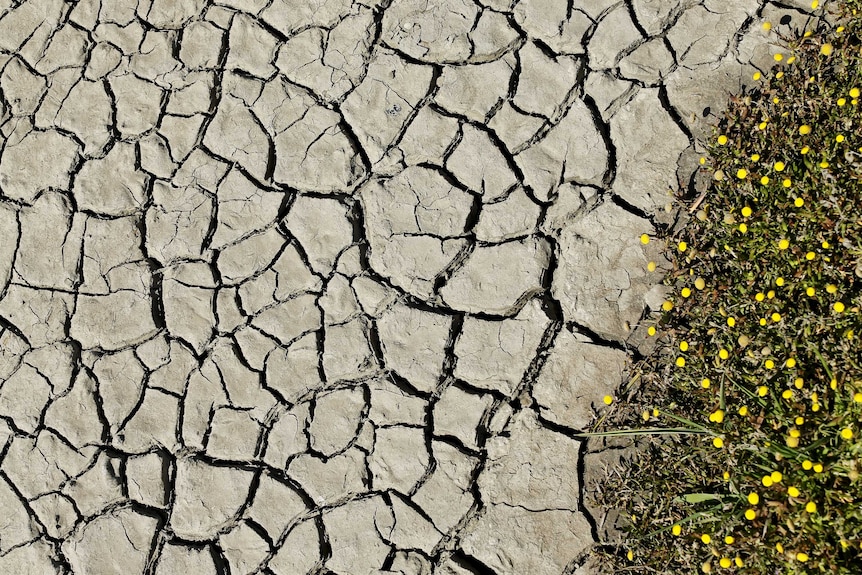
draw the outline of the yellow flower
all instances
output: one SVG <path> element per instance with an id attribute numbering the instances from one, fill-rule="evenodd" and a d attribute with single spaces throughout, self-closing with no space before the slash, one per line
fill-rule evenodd
<path id="1" fill-rule="evenodd" d="M 798 429 L 792 428 L 789 431 L 789 435 L 792 437 L 796 438 L 800 437 L 801 434 Z"/>
<path id="2" fill-rule="evenodd" d="M 799 133 L 802 135 L 806 135 L 810 133 L 812 128 L 808 125 L 801 125 L 799 129 Z"/>
<path id="3" fill-rule="evenodd" d="M 816 255 L 814 252 L 810 251 L 808 252 L 807 252 L 805 256 L 806 260 L 810 261 L 814 259 L 815 259 Z"/>
<path id="4" fill-rule="evenodd" d="M 806 553 L 802 552 L 800 552 L 796 554 L 796 560 L 800 562 L 804 562 L 808 561 L 809 557 Z"/>
<path id="5" fill-rule="evenodd" d="M 673 304 L 671 301 L 667 300 L 665 301 L 664 301 L 662 305 L 662 309 L 665 311 L 669 311 L 673 309 Z"/>
<path id="6" fill-rule="evenodd" d="M 689 345 L 688 342 L 684 341 L 681 341 L 679 345 L 680 350 L 684 352 L 688 350 L 689 349 Z"/>
<path id="7" fill-rule="evenodd" d="M 745 179 L 747 176 L 747 171 L 741 168 L 737 171 L 737 175 L 736 173 L 738 179 Z"/>
<path id="8" fill-rule="evenodd" d="M 828 241 L 824 240 L 821 244 L 821 247 L 824 249 L 829 249 L 830 247 L 830 245 Z"/>
<path id="9" fill-rule="evenodd" d="M 613 397 L 610 395 L 605 395 L 603 399 L 603 402 L 607 405 L 611 405 L 613 402 Z"/>
<path id="10" fill-rule="evenodd" d="M 708 534 L 703 534 L 701 537 L 701 541 L 705 544 L 709 544 L 711 541 L 711 536 Z"/>
<path id="11" fill-rule="evenodd" d="M 776 79 L 780 79 L 783 78 L 784 74 L 784 72 L 782 71 L 780 72 L 778 72 L 775 77 Z"/>
<path id="12" fill-rule="evenodd" d="M 775 297 L 775 293 L 774 290 L 769 290 L 766 295 L 767 299 L 772 299 Z"/>
<path id="13" fill-rule="evenodd" d="M 762 25 L 762 28 L 766 31 L 772 30 L 771 29 L 772 25 L 771 24 L 769 21 L 765 21 Z"/>
<path id="14" fill-rule="evenodd" d="M 766 295 L 761 292 L 760 292 L 755 295 L 755 297 L 756 301 L 761 302 L 764 300 L 765 296 Z"/>
<path id="15" fill-rule="evenodd" d="M 810 147 L 808 146 L 803 146 L 803 148 L 801 148 L 800 152 L 802 155 L 806 155 L 810 150 Z"/>
<path id="16" fill-rule="evenodd" d="M 734 559 L 734 561 L 737 567 L 743 567 L 744 565 L 744 561 L 738 556 L 737 555 Z"/>
<path id="17" fill-rule="evenodd" d="M 833 308 L 835 312 L 840 313 L 844 311 L 845 307 L 843 303 L 841 302 L 837 302 L 833 304 Z"/>
<path id="18" fill-rule="evenodd" d="M 791 390 L 786 390 L 782 392 L 782 398 L 787 400 L 792 399 L 793 395 L 793 391 Z"/>
<path id="19" fill-rule="evenodd" d="M 681 293 L 682 297 L 686 298 L 690 296 L 691 295 L 691 291 L 690 288 L 686 287 L 684 287 L 683 289 L 682 287 Z"/>
<path id="20" fill-rule="evenodd" d="M 840 433 L 842 439 L 847 440 L 852 440 L 854 435 L 852 429 L 848 427 L 847 427 L 843 429 L 842 429 Z"/>
<path id="21" fill-rule="evenodd" d="M 766 360 L 764 365 L 765 365 L 766 368 L 771 370 L 772 369 L 775 367 L 775 364 L 773 360 L 769 359 L 767 360 Z"/>
<path id="22" fill-rule="evenodd" d="M 703 278 L 699 277 L 695 280 L 694 284 L 695 286 L 698 290 L 703 290 L 705 287 L 705 281 Z"/>
<path id="23" fill-rule="evenodd" d="M 650 241 L 650 237 L 646 234 L 645 233 L 641 235 L 640 240 L 643 245 L 645 245 L 649 243 Z"/>
<path id="24" fill-rule="evenodd" d="M 817 507 L 815 503 L 813 502 L 808 502 L 805 507 L 805 510 L 809 513 L 813 514 L 817 511 Z"/>
<path id="25" fill-rule="evenodd" d="M 784 250 L 788 249 L 790 244 L 788 240 L 786 239 L 782 239 L 778 241 L 778 246 L 780 250 Z"/>
<path id="26" fill-rule="evenodd" d="M 784 548 L 781 542 L 777 542 L 779 543 L 776 543 L 775 548 L 778 553 L 784 553 Z"/>
<path id="27" fill-rule="evenodd" d="M 627 553 L 627 557 L 629 561 L 632 561 L 634 558 L 634 554 L 632 550 L 629 550 Z"/>
<path id="28" fill-rule="evenodd" d="M 806 293 L 809 297 L 813 297 L 815 294 L 815 288 L 811 287 L 809 287 L 806 289 Z"/>
<path id="29" fill-rule="evenodd" d="M 821 46 L 820 50 L 820 54 L 826 56 L 828 56 L 832 54 L 833 48 L 831 44 L 830 43 L 826 43 Z"/>
<path id="30" fill-rule="evenodd" d="M 656 269 L 656 264 L 654 261 L 650 261 L 647 265 L 647 268 L 649 272 L 654 272 Z"/>
<path id="31" fill-rule="evenodd" d="M 739 415 L 744 417 L 748 415 L 749 411 L 747 407 L 748 406 L 742 406 L 738 411 Z"/>
<path id="32" fill-rule="evenodd" d="M 824 468 L 823 469 L 823 465 L 819 463 L 817 463 L 813 465 L 813 471 L 816 473 L 822 473 Z"/>
<path id="33" fill-rule="evenodd" d="M 804 470 L 809 470 L 813 467 L 813 463 L 809 460 L 807 460 L 807 459 L 803 461 L 801 465 Z"/>
<path id="34" fill-rule="evenodd" d="M 760 500 L 759 495 L 755 492 L 750 492 L 747 498 L 750 505 L 756 505 L 758 504 Z"/>
<path id="35" fill-rule="evenodd" d="M 741 233 L 746 233 L 748 229 L 748 228 L 747 224 L 743 223 L 741 223 L 738 228 Z"/>
<path id="36" fill-rule="evenodd" d="M 770 487 L 773 485 L 773 481 L 770 475 L 764 475 L 761 480 L 762 484 L 766 487 Z"/>
<path id="37" fill-rule="evenodd" d="M 792 497 L 798 497 L 800 496 L 800 492 L 798 488 L 794 486 L 790 486 L 792 487 L 788 487 L 788 494 Z"/>
<path id="38" fill-rule="evenodd" d="M 835 139 L 837 141 L 835 142 L 842 143 L 845 139 L 845 138 L 842 134 L 838 134 Z"/>
<path id="39" fill-rule="evenodd" d="M 753 521 L 756 517 L 756 511 L 753 509 L 749 508 L 749 509 L 745 511 L 745 518 L 750 521 Z"/>
<path id="40" fill-rule="evenodd" d="M 731 545 L 735 542 L 735 538 L 732 536 L 729 535 L 725 537 L 725 542 L 727 545 Z"/>
<path id="41" fill-rule="evenodd" d="M 785 438 L 785 443 L 788 447 L 793 448 L 794 448 L 798 447 L 799 443 L 799 439 L 794 437 L 789 437 Z"/>
<path id="42" fill-rule="evenodd" d="M 729 354 L 728 350 L 721 348 L 723 349 L 720 349 L 718 354 L 721 359 L 725 360 L 729 358 Z"/>
<path id="43" fill-rule="evenodd" d="M 760 179 L 760 183 L 763 185 L 767 185 L 770 181 L 769 177 L 768 176 L 764 176 Z"/>
<path id="44" fill-rule="evenodd" d="M 789 368 L 791 368 L 795 367 L 796 363 L 796 362 L 795 358 L 790 357 L 786 362 L 786 366 Z"/>
<path id="45" fill-rule="evenodd" d="M 858 98 L 860 95 L 860 89 L 855 87 L 849 91 L 849 95 L 853 98 Z"/>
<path id="46" fill-rule="evenodd" d="M 752 209 L 750 207 L 746 206 L 742 208 L 741 212 L 744 218 L 745 217 L 750 217 L 752 213 Z"/>
<path id="47" fill-rule="evenodd" d="M 760 130 L 764 130 L 767 128 L 768 124 L 768 122 L 766 121 L 762 121 L 758 126 L 758 127 Z"/>
<path id="48" fill-rule="evenodd" d="M 804 204 L 804 200 L 801 198 L 796 198 L 794 201 L 794 205 L 797 207 L 802 207 Z"/>
<path id="49" fill-rule="evenodd" d="M 799 416 L 795 418 L 795 424 L 798 425 L 803 425 L 805 421 L 804 418 L 805 417 Z"/>
<path id="50" fill-rule="evenodd" d="M 760 158 L 760 155 L 758 154 L 752 154 L 754 155 L 750 156 L 751 161 L 757 162 Z"/>
<path id="51" fill-rule="evenodd" d="M 829 163 L 825 161 L 821 161 L 819 164 L 820 167 L 824 169 L 828 168 L 829 167 Z"/>
<path id="52" fill-rule="evenodd" d="M 681 530 L 681 525 L 677 524 L 673 524 L 672 531 L 673 535 L 678 536 L 681 534 L 682 528 Z"/>
<path id="53" fill-rule="evenodd" d="M 725 135 L 720 135 L 718 138 L 718 142 L 720 145 L 724 145 L 727 144 L 728 140 L 727 136 Z"/>
<path id="54" fill-rule="evenodd" d="M 723 410 L 719 409 L 709 415 L 709 421 L 717 423 L 722 423 L 724 419 L 725 413 Z"/>
<path id="55" fill-rule="evenodd" d="M 858 392 L 854 393 L 853 398 L 854 403 L 862 403 L 862 392 Z"/>
<path id="56" fill-rule="evenodd" d="M 794 381 L 794 386 L 798 389 L 802 389 L 803 385 L 804 385 L 804 381 L 801 377 L 797 377 Z"/>
<path id="57" fill-rule="evenodd" d="M 678 357 L 675 362 L 677 366 L 681 368 L 685 366 L 686 362 L 684 357 Z"/>
<path id="58" fill-rule="evenodd" d="M 727 318 L 727 322 L 728 326 L 733 327 L 735 326 L 736 322 L 735 318 L 731 316 Z"/>
<path id="59" fill-rule="evenodd" d="M 784 170 L 785 169 L 785 165 L 783 162 L 779 161 L 774 163 L 774 167 L 775 171 L 780 172 Z"/>
<path id="60" fill-rule="evenodd" d="M 779 313 L 775 312 L 771 315 L 771 320 L 772 318 L 773 322 L 778 322 L 781 320 L 781 316 Z"/>
<path id="61" fill-rule="evenodd" d="M 762 326 L 766 326 L 767 325 L 767 321 L 766 318 L 762 318 L 759 320 L 759 324 Z"/>
<path id="62" fill-rule="evenodd" d="M 840 98 L 837 100 L 837 104 L 839 107 L 843 107 L 846 103 L 846 99 L 844 98 Z"/>
<path id="63" fill-rule="evenodd" d="M 776 53 L 774 56 L 775 61 L 777 61 L 779 62 L 783 60 L 783 55 L 780 53 Z"/>
<path id="64" fill-rule="evenodd" d="M 687 243 L 683 241 L 680 241 L 678 245 L 678 250 L 681 252 L 685 252 L 687 248 Z"/>
<path id="65" fill-rule="evenodd" d="M 786 188 L 787 188 L 791 187 L 792 183 L 791 179 L 789 178 L 785 178 L 782 182 L 782 186 Z"/>
<path id="66" fill-rule="evenodd" d="M 826 289 L 827 293 L 832 294 L 833 294 L 837 293 L 838 289 L 836 285 L 834 284 L 827 284 Z"/>
<path id="67" fill-rule="evenodd" d="M 757 395 L 760 397 L 765 397 L 768 393 L 768 388 L 765 386 L 759 386 L 757 389 Z"/>
<path id="68" fill-rule="evenodd" d="M 654 326 L 650 326 L 647 331 L 649 336 L 654 336 L 656 333 L 656 329 Z"/>
<path id="69" fill-rule="evenodd" d="M 722 448 L 724 445 L 723 439 L 719 437 L 715 437 L 713 440 L 713 444 L 715 448 Z"/>
<path id="70" fill-rule="evenodd" d="M 813 9 L 817 9 L 819 6 L 819 0 L 813 0 L 811 4 L 811 8 Z"/>
<path id="71" fill-rule="evenodd" d="M 699 162 L 701 165 L 705 165 L 706 161 L 706 158 L 704 157 L 700 157 Z"/>
<path id="72" fill-rule="evenodd" d="M 707 389 L 710 387 L 711 383 L 711 382 L 709 378 L 704 378 L 701 382 L 701 387 L 705 389 Z"/>
<path id="73" fill-rule="evenodd" d="M 781 482 L 783 478 L 783 474 L 781 472 L 777 471 L 772 471 L 771 476 L 773 483 L 779 483 Z"/>
<path id="74" fill-rule="evenodd" d="M 720 566 L 725 569 L 731 567 L 732 563 L 731 559 L 727 557 L 722 557 L 719 562 Z"/>
<path id="75" fill-rule="evenodd" d="M 778 277 L 776 280 L 776 285 L 780 287 L 781 287 L 784 285 L 785 281 L 783 277 Z"/>

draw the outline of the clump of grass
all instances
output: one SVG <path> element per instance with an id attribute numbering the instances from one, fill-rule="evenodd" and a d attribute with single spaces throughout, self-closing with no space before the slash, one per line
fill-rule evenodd
<path id="1" fill-rule="evenodd" d="M 656 351 L 638 365 L 639 387 L 632 403 L 605 417 L 596 430 L 609 435 L 636 428 L 675 429 L 673 434 L 652 433 L 617 483 L 604 486 L 599 504 L 625 512 L 624 544 L 603 551 L 608 572 L 653 573 L 862 574 L 862 224 L 862 50 L 862 1 L 845 1 L 843 25 L 821 35 L 808 35 L 790 44 L 770 77 L 757 77 L 758 88 L 733 100 L 702 163 L 713 179 L 692 220 L 668 241 L 672 270 L 664 279 L 670 293 L 651 332 L 657 340 Z"/>

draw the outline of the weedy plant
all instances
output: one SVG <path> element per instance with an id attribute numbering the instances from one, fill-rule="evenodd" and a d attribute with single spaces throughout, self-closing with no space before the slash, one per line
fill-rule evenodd
<path id="1" fill-rule="evenodd" d="M 635 365 L 637 383 L 619 393 L 629 395 L 630 401 L 613 401 L 594 431 L 601 435 L 644 434 L 645 444 L 635 451 L 622 473 L 603 486 L 597 504 L 620 510 L 626 521 L 622 544 L 601 550 L 607 572 L 672 574 L 724 572 L 791 575 L 817 573 L 859 575 L 862 571 L 862 235 L 862 97 L 862 0 L 843 1 L 839 27 L 789 42 L 772 73 L 754 76 L 756 87 L 733 100 L 701 163 L 712 179 L 691 220 L 671 237 L 651 239 L 667 242 L 671 270 L 664 276 L 669 295 L 649 333 L 657 340 L 656 351 Z"/>

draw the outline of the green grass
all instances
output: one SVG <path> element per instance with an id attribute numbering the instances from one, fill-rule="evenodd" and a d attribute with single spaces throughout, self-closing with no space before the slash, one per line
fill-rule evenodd
<path id="1" fill-rule="evenodd" d="M 816 573 L 856 575 L 862 572 L 862 239 L 862 97 L 862 1 L 843 1 L 842 27 L 791 42 L 772 74 L 757 79 L 757 88 L 733 99 L 701 163 L 712 179 L 706 194 L 691 210 L 694 217 L 674 236 L 651 240 L 667 242 L 671 270 L 664 275 L 669 297 L 654 324 L 655 352 L 639 362 L 625 402 L 615 402 L 593 431 L 611 435 L 638 428 L 674 428 L 675 434 L 647 433 L 622 473 L 608 478 L 596 499 L 599 505 L 620 510 L 626 519 L 622 544 L 600 550 L 609 573 L 738 573 L 790 575 Z"/>

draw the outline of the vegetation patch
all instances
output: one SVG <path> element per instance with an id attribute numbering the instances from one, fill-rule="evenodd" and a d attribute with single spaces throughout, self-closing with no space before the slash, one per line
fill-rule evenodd
<path id="1" fill-rule="evenodd" d="M 657 340 L 654 352 L 636 365 L 636 377 L 619 393 L 628 399 L 606 398 L 610 406 L 593 431 L 605 435 L 637 434 L 642 441 L 622 473 L 608 477 L 597 498 L 600 505 L 621 510 L 626 520 L 622 545 L 601 550 L 608 573 L 821 573 L 857 575 L 862 571 L 862 211 L 862 103 L 862 1 L 843 1 L 841 26 L 789 42 L 773 73 L 755 76 L 756 88 L 734 98 L 701 163 L 712 179 L 706 194 L 686 206 L 694 217 L 673 236 L 641 240 L 667 242 L 670 270 L 664 270 L 668 297 L 648 333 Z M 661 266 L 650 262 L 650 269 L 662 274 Z"/>

